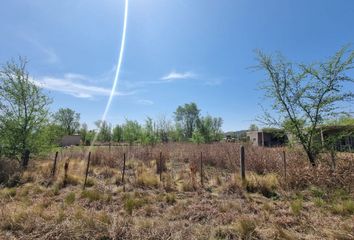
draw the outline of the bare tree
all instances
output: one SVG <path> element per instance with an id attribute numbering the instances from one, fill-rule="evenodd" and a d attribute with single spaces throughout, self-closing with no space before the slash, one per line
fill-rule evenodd
<path id="1" fill-rule="evenodd" d="M 306 152 L 310 162 L 314 167 L 316 164 L 316 158 L 321 148 L 321 144 L 316 139 L 320 133 L 319 126 L 329 119 L 341 112 L 340 106 L 345 102 L 353 100 L 354 96 L 353 91 L 346 91 L 345 84 L 352 83 L 353 79 L 348 75 L 350 70 L 354 68 L 354 52 L 347 47 L 344 47 L 326 61 L 313 64 L 293 64 L 280 55 L 275 58 L 260 51 L 257 53 L 259 64 L 258 68 L 265 71 L 268 78 L 264 83 L 263 88 L 266 92 L 266 96 L 273 101 L 272 108 L 275 113 L 275 115 L 266 110 L 264 122 L 269 125 L 284 126 L 291 134 L 295 136 Z M 274 115 L 280 116 L 275 120 Z"/>

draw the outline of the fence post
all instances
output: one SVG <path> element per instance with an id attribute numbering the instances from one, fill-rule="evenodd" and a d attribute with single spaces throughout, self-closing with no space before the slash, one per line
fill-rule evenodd
<path id="1" fill-rule="evenodd" d="M 200 171 L 201 185 L 203 188 L 203 156 L 201 151 L 200 156 L 200 166 L 201 170 Z"/>
<path id="2" fill-rule="evenodd" d="M 87 178 L 89 170 L 90 162 L 91 152 L 89 152 L 87 166 L 85 174 L 85 179 L 83 189 L 85 190 L 86 185 L 87 181 Z"/>
<path id="3" fill-rule="evenodd" d="M 69 166 L 69 159 L 65 162 L 64 167 L 64 176 L 63 187 L 66 187 L 67 183 L 68 170 Z"/>
<path id="4" fill-rule="evenodd" d="M 240 171 L 242 182 L 244 182 L 246 178 L 245 171 L 245 151 L 244 146 L 241 146 L 240 151 Z"/>
<path id="5" fill-rule="evenodd" d="M 284 171 L 284 175 L 285 185 L 287 182 L 287 168 L 286 157 L 286 153 L 284 149 L 283 154 L 283 159 Z"/>
<path id="6" fill-rule="evenodd" d="M 57 162 L 58 152 L 57 150 L 56 152 L 53 164 L 52 173 L 52 177 L 56 176 L 55 175 Z"/>
<path id="7" fill-rule="evenodd" d="M 162 181 L 162 153 L 160 150 L 160 157 L 159 164 L 159 168 L 160 182 Z"/>
<path id="8" fill-rule="evenodd" d="M 126 160 L 126 155 L 124 152 L 123 157 L 123 164 L 122 177 L 123 191 L 124 193 L 125 191 L 125 187 L 124 178 L 125 174 Z"/>

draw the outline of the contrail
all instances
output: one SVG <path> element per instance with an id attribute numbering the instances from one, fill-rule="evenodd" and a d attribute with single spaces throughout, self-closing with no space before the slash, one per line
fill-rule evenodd
<path id="1" fill-rule="evenodd" d="M 125 0 L 125 6 L 124 17 L 123 30 L 121 44 L 120 49 L 118 62 L 115 74 L 115 76 L 113 84 L 109 98 L 103 114 L 101 120 L 101 124 L 104 120 L 105 122 L 106 117 L 111 105 L 114 96 L 116 92 L 116 89 L 118 84 L 120 71 L 122 63 L 124 53 L 126 36 L 127 23 L 128 13 L 128 0 Z M 91 149 L 97 139 L 101 126 L 99 126 L 99 128 L 94 137 L 91 143 L 91 145 L 88 152 L 92 150 Z"/>

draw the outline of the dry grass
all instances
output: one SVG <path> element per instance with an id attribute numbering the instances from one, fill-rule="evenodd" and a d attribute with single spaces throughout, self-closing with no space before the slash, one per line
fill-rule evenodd
<path id="1" fill-rule="evenodd" d="M 238 154 L 239 145 L 226 143 L 206 145 L 182 144 L 170 144 L 153 147 L 112 147 L 111 154 L 103 147 L 98 148 L 92 155 L 92 168 L 90 169 L 86 189 L 82 191 L 86 161 L 83 149 L 66 150 L 59 159 L 57 172 L 54 178 L 50 177 L 51 161 L 38 161 L 22 174 L 17 187 L 0 188 L 0 239 L 354 239 L 354 203 L 353 194 L 348 191 L 353 189 L 352 160 L 350 155 L 344 155 L 338 160 L 336 172 L 332 170 L 324 158 L 315 171 L 309 167 L 301 152 L 294 150 L 288 150 L 287 182 L 285 182 L 281 154 L 282 149 L 266 149 L 246 147 L 247 179 L 244 183 L 239 177 Z M 161 150 L 164 155 L 163 163 L 166 168 L 162 175 L 161 183 L 156 172 L 156 162 Z M 128 153 L 125 177 L 125 193 L 121 180 L 122 161 L 118 159 L 124 152 Z M 200 183 L 200 169 L 198 163 L 201 149 L 203 151 L 204 167 L 204 187 Z M 70 161 L 66 187 L 63 186 L 65 161 Z"/>

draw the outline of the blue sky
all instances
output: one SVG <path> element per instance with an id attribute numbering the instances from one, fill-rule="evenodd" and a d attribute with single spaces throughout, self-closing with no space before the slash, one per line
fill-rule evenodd
<path id="1" fill-rule="evenodd" d="M 117 92 L 106 120 L 114 124 L 123 122 L 126 118 L 135 119 L 142 123 L 147 116 L 155 118 L 164 115 L 171 118 L 178 105 L 194 101 L 202 109 L 202 113 L 222 117 L 224 121 L 224 130 L 237 130 L 247 128 L 261 112 L 260 103 L 267 104 L 258 88 L 260 80 L 264 79 L 263 73 L 251 71 L 248 67 L 256 65 L 254 50 L 261 49 L 269 53 L 280 51 L 289 59 L 302 62 L 311 62 L 324 59 L 331 55 L 343 45 L 354 42 L 354 1 L 350 0 L 213 0 L 129 0 L 129 10 L 124 57 Z M 69 107 L 81 113 L 81 120 L 93 128 L 93 122 L 100 119 L 107 101 L 114 77 L 114 73 L 118 58 L 123 25 L 124 0 L 12 0 L 0 2 L 0 28 L 2 33 L 0 39 L 0 64 L 19 55 L 25 56 L 30 60 L 28 70 L 35 80 L 42 82 L 54 101 L 50 110 L 55 111 L 60 107 Z"/>

